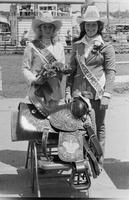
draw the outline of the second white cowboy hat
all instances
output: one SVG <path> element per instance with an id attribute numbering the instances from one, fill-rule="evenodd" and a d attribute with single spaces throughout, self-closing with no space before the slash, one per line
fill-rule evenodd
<path id="1" fill-rule="evenodd" d="M 61 27 L 62 26 L 62 22 L 59 20 L 55 20 L 51 14 L 50 12 L 46 12 L 44 13 L 40 13 L 40 15 L 35 18 L 32 22 L 32 29 L 35 30 L 35 28 L 36 28 L 43 24 L 48 23 L 53 24 L 55 27 L 57 32 Z"/>
<path id="2" fill-rule="evenodd" d="M 84 14 L 81 21 L 82 22 L 86 21 L 85 22 L 101 21 L 102 21 L 100 17 L 99 11 L 97 7 L 93 5 L 89 6 L 88 6 L 85 13 Z"/>

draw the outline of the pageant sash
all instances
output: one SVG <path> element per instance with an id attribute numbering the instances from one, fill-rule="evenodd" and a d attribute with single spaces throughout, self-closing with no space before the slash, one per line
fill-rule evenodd
<path id="1" fill-rule="evenodd" d="M 53 54 L 44 46 L 46 45 L 42 45 L 42 49 L 40 49 L 36 47 L 35 46 L 34 44 L 30 42 L 29 44 L 31 48 L 32 47 L 41 59 L 42 61 L 46 60 L 44 61 L 48 64 L 52 64 L 53 62 L 57 61 Z"/>
<path id="2" fill-rule="evenodd" d="M 101 98 L 104 92 L 103 88 L 102 88 L 97 79 L 93 74 L 88 68 L 81 60 L 81 56 L 77 53 L 76 57 L 77 55 L 77 60 L 82 72 L 84 75 L 86 79 L 91 85 L 95 90 L 96 91 L 96 95 L 95 99 Z"/>
<path id="3" fill-rule="evenodd" d="M 47 117 L 49 115 L 50 111 L 50 106 L 46 105 L 45 100 L 45 99 L 49 100 L 51 99 L 51 95 L 49 95 L 53 92 L 51 91 L 52 89 L 48 82 L 46 82 L 42 85 L 37 85 L 37 89 L 35 84 L 31 84 L 31 86 L 29 94 L 29 99 L 30 101 L 44 117 Z M 45 45 L 42 45 L 42 48 L 40 49 L 36 47 L 35 46 L 34 44 L 30 42 L 29 45 L 30 47 L 34 49 L 34 50 L 37 54 L 41 60 L 44 64 L 44 66 L 43 66 L 46 71 L 48 71 L 48 67 L 47 64 L 52 64 L 55 60 L 56 62 L 56 58 L 46 49 Z M 57 100 L 53 99 L 53 102 L 56 103 L 56 101 Z M 42 73 L 42 68 L 41 71 Z M 45 60 L 45 64 L 44 62 Z M 46 83 L 46 87 L 45 85 Z"/>

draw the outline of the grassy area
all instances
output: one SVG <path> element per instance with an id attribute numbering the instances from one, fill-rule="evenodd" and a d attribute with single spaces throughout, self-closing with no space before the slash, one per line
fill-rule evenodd
<path id="1" fill-rule="evenodd" d="M 116 61 L 129 61 L 129 54 L 116 54 Z"/>
<path id="2" fill-rule="evenodd" d="M 25 97 L 26 95 L 27 90 L 27 86 L 21 70 L 22 56 L 16 55 L 12 56 L 1 56 L 0 59 L 0 65 L 2 68 L 2 79 L 3 95 L 6 97 Z"/>
<path id="3" fill-rule="evenodd" d="M 27 85 L 23 76 L 21 69 L 22 59 L 22 55 L 14 55 L 10 56 L 4 55 L 6 56 L 0 56 L 0 65 L 2 68 L 2 72 L 3 94 L 4 96 L 9 98 L 18 97 L 25 97 L 27 92 Z M 127 83 L 123 83 L 125 84 L 115 84 L 114 94 L 121 94 L 129 92 L 129 84 Z M 121 65 L 116 67 L 117 73 L 117 75 L 129 75 L 129 65 Z M 120 61 L 123 60 L 123 56 L 125 61 L 129 60 L 129 56 L 127 53 L 126 55 L 122 54 L 120 55 L 116 55 L 116 59 Z M 69 57 L 69 55 L 66 55 L 66 60 L 68 63 Z"/>

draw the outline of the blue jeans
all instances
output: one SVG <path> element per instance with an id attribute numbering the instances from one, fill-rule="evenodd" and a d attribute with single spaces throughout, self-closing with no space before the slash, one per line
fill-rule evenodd
<path id="1" fill-rule="evenodd" d="M 93 110 L 94 108 L 96 120 L 97 136 L 101 146 L 103 153 L 103 158 L 104 160 L 105 145 L 105 136 L 106 138 L 105 133 L 105 118 L 106 110 L 101 110 L 100 107 L 100 100 L 90 100 Z"/>

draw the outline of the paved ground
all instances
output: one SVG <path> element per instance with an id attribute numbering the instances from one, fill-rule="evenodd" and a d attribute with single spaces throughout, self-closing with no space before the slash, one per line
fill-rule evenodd
<path id="1" fill-rule="evenodd" d="M 113 97 L 110 107 L 107 113 L 106 121 L 107 135 L 106 142 L 105 163 L 104 167 L 105 169 L 102 173 L 96 180 L 92 180 L 92 185 L 89 192 L 90 197 L 113 198 L 129 198 L 129 125 L 128 121 L 129 117 L 129 99 L 127 95 L 122 97 Z M 11 111 L 16 110 L 19 102 L 24 100 L 22 99 L 5 99 L 1 97 L 0 102 L 0 125 L 1 129 L 0 152 L 0 197 L 14 197 L 21 196 L 19 197 L 36 196 L 31 192 L 30 183 L 30 177 L 28 171 L 24 169 L 26 153 L 27 146 L 27 142 L 11 142 Z M 86 197 L 86 192 L 78 192 L 74 190 L 70 189 L 66 181 L 62 179 L 42 179 L 42 196 L 49 197 Z"/>
<path id="2" fill-rule="evenodd" d="M 106 143 L 105 162 L 104 169 L 101 175 L 96 179 L 92 181 L 92 185 L 89 192 L 89 197 L 112 198 L 125 198 L 129 199 L 129 125 L 128 121 L 129 117 L 129 99 L 127 95 L 122 97 L 113 97 L 110 107 L 107 113 L 106 124 L 107 134 Z M 0 197 L 34 197 L 36 194 L 32 194 L 30 184 L 30 176 L 28 171 L 24 169 L 26 154 L 27 146 L 27 142 L 11 142 L 11 111 L 16 110 L 19 102 L 24 100 L 20 99 L 3 99 L 1 96 L 0 103 L 0 126 L 1 130 L 0 151 Z M 23 89 L 27 89 L 23 85 L 21 74 L 15 72 L 20 69 L 19 64 L 20 57 L 19 56 L 14 64 L 14 57 L 10 57 L 3 57 L 0 62 L 0 66 L 4 66 L 2 67 L 3 72 L 1 76 L 1 67 L 0 70 L 0 91 L 5 89 L 10 88 L 10 93 L 6 95 L 12 97 L 12 87 L 19 95 L 19 93 L 23 96 L 21 92 Z M 66 179 L 45 179 L 45 177 L 42 181 L 42 196 L 47 197 L 86 197 L 87 193 L 85 192 L 78 192 L 71 189 L 67 183 Z M 129 82 L 129 73 L 128 62 L 120 67 L 119 68 L 120 62 L 117 66 L 117 74 L 115 82 L 119 83 L 124 82 Z M 125 55 L 119 56 L 118 54 L 117 56 L 118 61 L 126 60 Z M 16 81 L 18 76 L 21 79 L 16 82 Z M 4 81 L 2 86 L 2 77 Z M 7 80 L 9 80 L 9 84 L 7 84 Z M 128 58 L 127 54 L 126 58 Z"/>
<path id="3" fill-rule="evenodd" d="M 123 75 L 119 76 L 116 76 L 115 78 L 115 82 L 118 83 L 126 83 L 124 82 L 128 83 L 129 81 L 129 75 Z"/>

